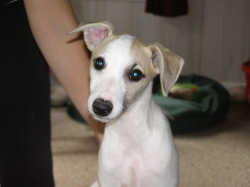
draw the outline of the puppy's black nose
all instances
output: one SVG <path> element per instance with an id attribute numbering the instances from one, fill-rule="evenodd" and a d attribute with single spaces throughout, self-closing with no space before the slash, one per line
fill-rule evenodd
<path id="1" fill-rule="evenodd" d="M 103 100 L 105 99 L 99 98 L 95 100 L 94 101 L 92 107 L 95 114 L 96 114 L 103 117 L 106 116 L 108 116 L 111 112 L 113 108 L 113 106 L 111 102 L 107 100 L 108 101 Z"/>

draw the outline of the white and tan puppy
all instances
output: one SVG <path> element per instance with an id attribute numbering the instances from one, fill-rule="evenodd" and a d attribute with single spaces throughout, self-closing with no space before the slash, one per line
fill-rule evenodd
<path id="1" fill-rule="evenodd" d="M 178 185 L 178 156 L 174 145 L 170 128 L 166 117 L 162 111 L 155 103 L 152 94 L 152 79 L 159 73 L 164 96 L 167 96 L 169 90 L 175 82 L 181 70 L 184 60 L 172 52 L 164 48 L 159 44 L 147 45 L 138 40 L 134 37 L 129 35 L 114 35 L 112 25 L 106 22 L 81 25 L 70 33 L 83 31 L 86 44 L 89 50 L 92 52 L 90 70 L 90 94 L 88 102 L 88 108 L 91 115 L 97 120 L 107 123 L 102 144 L 99 153 L 99 160 L 98 179 L 92 186 L 99 187 L 173 187 Z"/>

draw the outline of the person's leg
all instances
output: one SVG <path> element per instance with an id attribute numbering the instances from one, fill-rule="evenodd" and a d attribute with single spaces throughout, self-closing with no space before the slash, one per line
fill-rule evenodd
<path id="1" fill-rule="evenodd" d="M 52 170 L 52 164 L 50 128 L 50 113 L 49 108 L 50 104 L 49 93 L 49 69 L 40 52 L 32 36 L 28 23 L 23 3 L 20 1 L 4 7 L 0 7 L 0 181 L 1 187 L 53 187 L 54 185 Z"/>

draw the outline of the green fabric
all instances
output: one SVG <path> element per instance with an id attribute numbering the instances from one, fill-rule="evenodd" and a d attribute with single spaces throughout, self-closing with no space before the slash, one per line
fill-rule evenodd
<path id="1" fill-rule="evenodd" d="M 202 130 L 215 125 L 223 119 L 224 119 L 229 109 L 230 98 L 228 92 L 222 85 L 215 81 L 211 79 L 204 77 L 196 75 L 189 76 L 182 76 L 178 79 L 177 83 L 191 83 L 197 85 L 200 91 L 200 95 L 198 101 L 190 101 L 178 99 L 174 98 L 170 96 L 166 98 L 161 95 L 161 90 L 158 76 L 154 81 L 154 89 L 153 87 L 154 94 L 154 98 L 157 104 L 165 111 L 166 111 L 173 116 L 173 119 L 169 119 L 173 133 L 183 133 Z"/>

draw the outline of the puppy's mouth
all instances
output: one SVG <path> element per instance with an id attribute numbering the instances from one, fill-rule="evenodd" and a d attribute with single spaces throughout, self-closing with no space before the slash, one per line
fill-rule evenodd
<path id="1" fill-rule="evenodd" d="M 116 119 L 119 118 L 124 111 L 125 109 L 126 111 L 126 107 L 123 107 L 122 112 L 115 116 L 104 116 L 106 117 L 96 115 L 95 113 L 91 113 L 91 114 L 95 120 L 105 123 L 107 123 Z"/>
<path id="2" fill-rule="evenodd" d="M 91 114 L 95 120 L 105 123 L 106 123 L 114 119 L 115 118 L 111 118 L 107 116 L 105 117 L 99 116 L 93 113 L 91 113 Z"/>
<path id="3" fill-rule="evenodd" d="M 124 111 L 125 109 L 126 111 L 126 107 L 123 107 L 122 111 L 117 115 L 113 116 L 114 115 L 102 116 L 96 114 L 92 111 L 90 111 L 90 113 L 95 120 L 105 123 L 112 121 L 118 118 L 119 118 L 119 117 Z"/>

